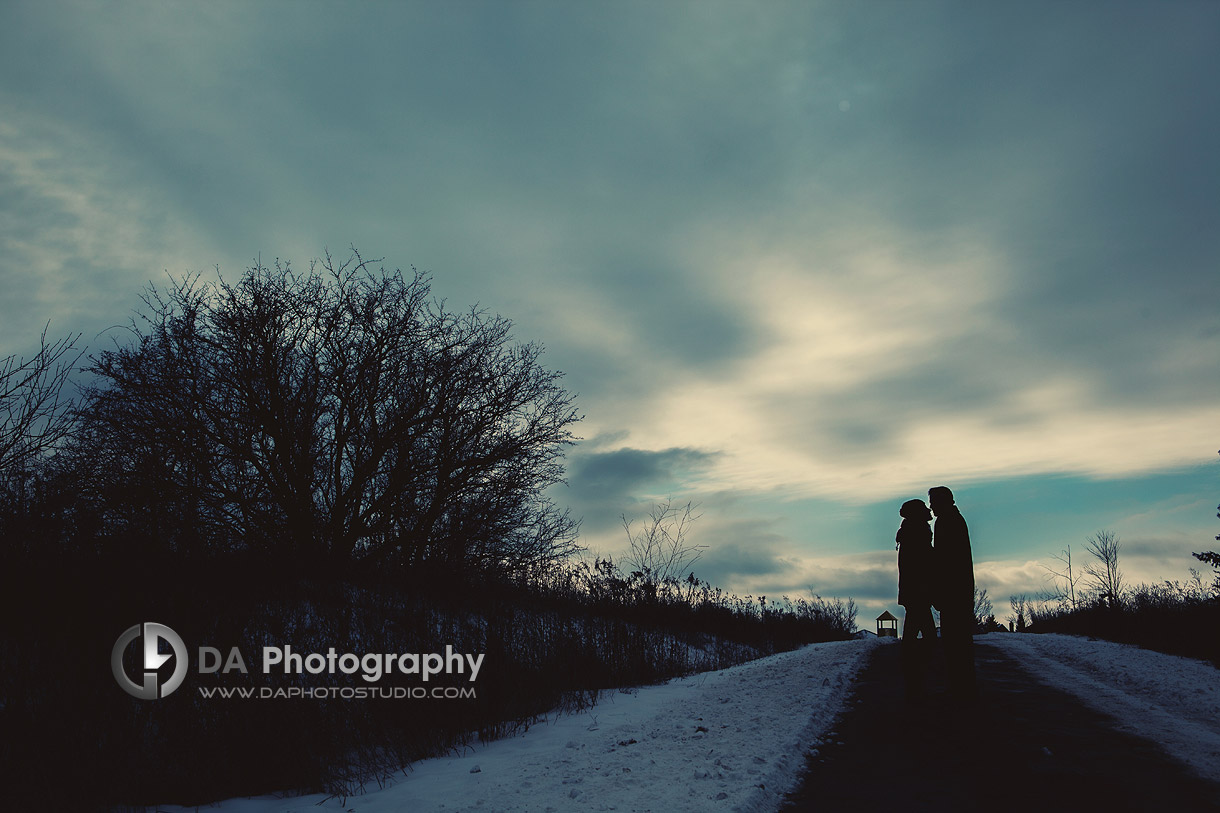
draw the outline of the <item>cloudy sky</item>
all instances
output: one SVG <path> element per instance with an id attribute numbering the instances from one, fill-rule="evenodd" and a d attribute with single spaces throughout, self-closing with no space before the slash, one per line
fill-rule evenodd
<path id="1" fill-rule="evenodd" d="M 1123 565 L 1131 581 L 1187 578 L 1191 551 L 1215 547 L 1220 437 L 1220 126 L 1220 3 L 691 2 L 72 3 L 0 2 L 0 354 L 27 352 L 48 319 L 52 335 L 79 331 L 97 348 L 130 316 L 145 283 L 192 270 L 237 273 L 259 256 L 305 262 L 329 248 L 427 270 L 452 306 L 478 303 L 514 321 L 518 339 L 542 342 L 586 414 L 559 499 L 584 518 L 584 544 L 607 554 L 624 546 L 619 516 L 640 517 L 659 498 L 702 505 L 690 541 L 707 546 L 695 573 L 738 593 L 852 595 L 869 617 L 894 602 L 897 506 L 937 484 L 950 484 L 971 527 L 978 580 L 1006 615 L 1008 594 L 1041 590 L 1051 556 L 1106 527 L 1123 539 Z"/>

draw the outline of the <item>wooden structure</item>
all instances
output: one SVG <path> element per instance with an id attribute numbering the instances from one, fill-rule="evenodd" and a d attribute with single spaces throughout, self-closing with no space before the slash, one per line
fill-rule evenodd
<path id="1" fill-rule="evenodd" d="M 896 639 L 898 636 L 898 619 L 886 609 L 876 620 L 878 637 L 891 637 Z"/>

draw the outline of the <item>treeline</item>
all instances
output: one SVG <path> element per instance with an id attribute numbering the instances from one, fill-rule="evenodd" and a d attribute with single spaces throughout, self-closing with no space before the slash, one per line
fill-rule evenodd
<path id="1" fill-rule="evenodd" d="M 419 571 L 407 578 L 288 578 L 254 564 L 198 562 L 165 557 L 100 574 L 88 564 L 23 568 L 24 583 L 5 595 L 5 613 L 26 622 L 12 625 L 0 646 L 6 668 L 0 679 L 5 729 L 3 764 L 24 779 L 11 785 L 10 798 L 54 799 L 76 810 L 92 804 L 200 803 L 241 795 L 287 790 L 349 794 L 374 786 L 417 760 L 511 733 L 552 709 L 578 709 L 594 702 L 600 692 L 726 666 L 809 642 L 849 638 L 855 624 L 852 603 L 812 598 L 776 602 L 728 595 L 696 579 L 651 590 L 609 561 L 556 567 L 547 581 L 526 584 Z M 206 699 L 198 693 L 201 686 L 273 688 L 363 684 L 355 677 L 261 673 L 261 647 L 288 644 L 297 652 L 442 652 L 485 653 L 477 682 L 433 680 L 427 685 L 474 687 L 471 699 L 273 700 Z M 239 647 L 250 674 L 189 675 L 186 685 L 162 701 L 136 700 L 120 690 L 109 673 L 109 649 L 118 633 L 139 619 L 165 622 L 184 638 L 194 669 L 197 646 Z M 384 678 L 378 685 L 422 686 L 418 679 Z"/>
<path id="2" fill-rule="evenodd" d="M 1074 607 L 1050 604 L 1031 604 L 1029 632 L 1055 632 L 1090 636 L 1178 655 L 1208 660 L 1220 668 L 1220 637 L 1216 632 L 1220 627 L 1220 601 L 1179 582 L 1167 582 L 1157 585 L 1142 584 L 1132 588 L 1122 602 L 1115 604 L 1094 600 L 1084 601 Z"/>
<path id="3" fill-rule="evenodd" d="M 1087 541 L 1086 549 L 1092 558 L 1087 564 L 1073 563 L 1070 547 L 1055 557 L 1061 568 L 1049 571 L 1056 581 L 1052 589 L 1032 599 L 1024 595 L 1010 597 L 1013 612 L 1010 622 L 1016 631 L 1052 632 L 1090 636 L 1209 661 L 1220 667 L 1220 590 L 1220 557 L 1214 552 L 1194 553 L 1196 559 L 1217 568 L 1210 581 L 1193 567 L 1189 581 L 1167 580 L 1157 584 L 1128 585 L 1120 567 L 1120 539 L 1110 531 L 1100 531 Z"/>
<path id="4" fill-rule="evenodd" d="M 52 464 L 34 453 L 8 467 L 7 496 L 19 510 L 9 516 L 27 556 L 71 546 L 78 553 L 161 553 L 207 558 L 239 553 L 304 570 L 336 572 L 442 565 L 449 571 L 529 575 L 567 557 L 575 548 L 577 523 L 543 495 L 562 475 L 562 454 L 580 417 L 558 374 L 542 367 L 538 345 L 513 343 L 507 320 L 475 310 L 455 314 L 431 297 L 428 277 L 375 269 L 357 255 L 341 264 L 328 257 L 300 275 L 287 264 L 252 268 L 234 283 L 186 278 L 163 291 L 149 288 L 126 343 L 88 357 L 85 387 L 77 409 L 56 416 L 60 441 Z M 22 505 L 43 488 L 69 498 L 35 517 Z"/>
<path id="5" fill-rule="evenodd" d="M 22 779 L 7 784 L 15 804 L 57 802 L 69 808 L 165 802 L 193 803 L 278 789 L 352 793 L 418 759 L 503 733 L 554 707 L 587 705 L 599 691 L 722 666 L 808 642 L 848 637 L 854 628 L 855 606 L 838 600 L 732 597 L 684 572 L 577 559 L 578 522 L 544 495 L 563 475 L 562 456 L 580 417 L 558 374 L 543 368 L 537 345 L 514 343 L 507 320 L 476 310 L 454 313 L 432 297 L 427 276 L 385 271 L 355 255 L 344 263 L 325 258 L 300 274 L 285 263 L 254 267 L 232 282 L 189 277 L 146 292 L 136 318 L 112 348 L 83 357 L 73 338 L 47 343 L 30 359 L 7 358 L 0 370 L 0 530 L 4 551 L 0 764 Z M 120 632 L 142 620 L 168 624 L 186 641 L 193 667 L 198 646 L 236 647 L 252 658 L 266 645 L 291 645 L 296 651 L 433 652 L 445 649 L 487 655 L 474 698 L 462 700 L 219 700 L 198 694 L 206 680 L 261 687 L 329 685 L 328 676 L 243 674 L 196 676 L 170 697 L 148 702 L 125 695 L 110 675 L 110 649 Z M 84 382 L 76 399 L 62 392 L 73 371 Z"/>

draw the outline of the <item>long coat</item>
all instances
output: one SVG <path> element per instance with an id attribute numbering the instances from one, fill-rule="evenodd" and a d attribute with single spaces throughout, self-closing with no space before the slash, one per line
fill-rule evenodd
<path id="1" fill-rule="evenodd" d="M 932 532 L 926 521 L 903 519 L 896 537 L 899 547 L 898 559 L 899 573 L 898 603 L 909 609 L 934 604 L 936 569 L 932 544 Z"/>
<path id="2" fill-rule="evenodd" d="M 959 510 L 954 506 L 938 513 L 935 523 L 935 546 L 936 568 L 939 578 L 939 585 L 937 606 L 943 611 L 947 607 L 954 610 L 960 608 L 973 613 L 974 591 L 975 587 L 971 548 L 967 525 Z"/>

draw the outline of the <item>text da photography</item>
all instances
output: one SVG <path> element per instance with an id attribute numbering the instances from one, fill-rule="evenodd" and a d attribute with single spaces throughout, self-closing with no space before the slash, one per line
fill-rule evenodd
<path id="1" fill-rule="evenodd" d="M 287 644 L 282 646 L 263 646 L 261 656 L 261 672 L 265 675 L 357 675 L 367 683 L 374 683 L 393 675 L 415 678 L 425 683 L 437 677 L 446 678 L 465 677 L 470 684 L 477 681 L 486 653 L 458 653 L 451 644 L 446 644 L 443 652 L 365 653 L 341 652 L 331 645 L 323 652 L 300 652 Z M 129 628 L 116 640 L 112 655 L 113 672 L 120 686 L 134 696 L 146 699 L 165 697 L 181 685 L 188 669 L 186 646 L 179 635 L 164 624 L 147 623 Z M 197 648 L 196 671 L 200 674 L 250 673 L 247 658 L 237 646 L 228 647 L 227 652 L 216 646 L 201 646 Z M 143 659 L 143 683 L 132 681 L 124 656 L 129 649 L 140 653 Z M 168 682 L 159 685 L 157 670 L 171 659 L 175 658 L 173 675 Z M 261 696 L 305 696 L 299 686 L 293 691 L 282 691 Z M 159 652 L 161 642 L 168 644 L 169 653 Z M 142 637 L 141 647 L 130 646 Z M 307 696 L 316 696 L 317 690 L 312 688 Z M 425 696 L 405 693 L 400 696 Z"/>

